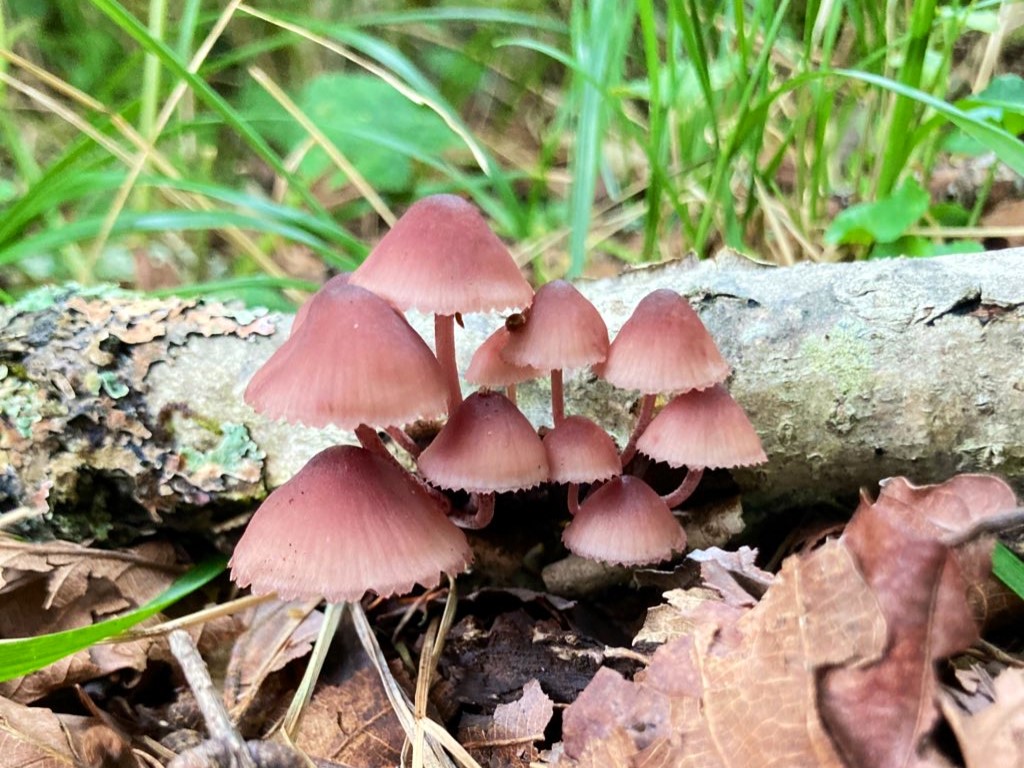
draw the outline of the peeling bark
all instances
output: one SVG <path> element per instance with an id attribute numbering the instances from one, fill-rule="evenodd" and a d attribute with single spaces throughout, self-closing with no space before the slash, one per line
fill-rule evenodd
<path id="1" fill-rule="evenodd" d="M 1024 483 L 1024 248 L 986 254 L 843 264 L 803 264 L 787 268 L 764 267 L 728 253 L 708 262 L 681 261 L 579 285 L 615 333 L 644 294 L 666 286 L 689 296 L 735 371 L 728 385 L 762 436 L 769 463 L 734 474 L 748 505 L 769 511 L 847 498 L 884 477 L 903 474 L 920 483 L 940 481 L 957 472 L 980 471 L 1002 475 L 1021 493 Z M 315 451 L 351 436 L 266 422 L 241 402 L 247 379 L 285 337 L 291 318 L 242 312 L 211 303 L 94 297 L 58 293 L 56 303 L 33 312 L 5 310 L 0 321 L 0 463 L 0 510 L 44 504 L 48 483 L 51 508 L 70 503 L 84 476 L 113 478 L 154 524 L 186 509 L 193 512 L 226 495 L 242 502 L 288 479 Z M 636 394 L 617 391 L 585 372 L 566 377 L 566 412 L 592 416 L 624 443 L 637 403 Z M 464 371 L 473 352 L 502 319 L 469 315 L 455 336 L 460 369 Z M 519 385 L 519 406 L 535 424 L 551 424 L 547 380 Z M 64 350 L 60 365 L 44 363 L 43 349 L 59 340 L 70 321 L 80 350 Z M 175 313 L 195 319 L 149 339 L 127 333 Z M 241 478 L 220 472 L 240 445 L 247 451 Z M 120 307 L 124 339 L 111 332 L 105 306 Z M 412 318 L 429 341 L 432 317 Z"/>

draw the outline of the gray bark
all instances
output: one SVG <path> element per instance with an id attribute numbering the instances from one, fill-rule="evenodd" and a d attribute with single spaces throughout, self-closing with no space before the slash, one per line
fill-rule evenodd
<path id="1" fill-rule="evenodd" d="M 802 264 L 787 268 L 764 267 L 726 252 L 715 261 L 670 263 L 579 286 L 601 311 L 613 335 L 646 292 L 667 286 L 689 297 L 735 371 L 728 385 L 760 433 L 770 461 L 764 466 L 735 473 L 748 507 L 776 510 L 852 497 L 860 486 L 873 487 L 881 477 L 903 474 L 918 482 L 940 481 L 957 472 L 995 472 L 1024 491 L 1024 250 L 1014 249 L 990 254 L 841 264 Z M 136 489 L 133 497 L 156 518 L 182 505 L 196 507 L 225 493 L 244 500 L 285 481 L 315 452 L 346 435 L 267 422 L 244 405 L 240 396 L 249 377 L 285 337 L 291 318 L 270 315 L 259 322 L 277 328 L 273 336 L 229 332 L 212 336 L 187 335 L 174 344 L 160 338 L 167 351 L 133 386 L 135 416 L 155 434 L 156 414 L 180 411 L 185 403 L 189 414 L 165 440 L 164 465 L 150 499 Z M 165 460 L 196 444 L 210 453 L 218 431 L 209 425 L 244 424 L 256 446 L 246 446 L 247 470 L 223 475 L 208 489 L 179 473 L 170 482 Z M 567 378 L 567 412 L 591 415 L 622 441 L 629 428 L 636 394 L 618 391 L 584 371 Z M 26 504 L 44 481 L 65 487 L 86 462 L 57 461 L 63 476 L 54 478 L 54 441 L 49 439 L 20 446 L 39 455 L 18 460 L 14 478 L 7 470 L 7 506 Z M 465 329 L 456 331 L 462 370 L 477 346 L 502 319 L 497 317 L 468 316 Z M 546 381 L 520 386 L 520 407 L 536 425 L 550 423 Z M 12 363 L 11 343 L 26 319 L 0 315 L 0 362 Z M 11 434 L 11 407 L 3 406 L 0 423 Z M 430 325 L 423 317 L 412 320 L 430 341 Z M 0 441 L 0 469 L 6 445 Z"/>

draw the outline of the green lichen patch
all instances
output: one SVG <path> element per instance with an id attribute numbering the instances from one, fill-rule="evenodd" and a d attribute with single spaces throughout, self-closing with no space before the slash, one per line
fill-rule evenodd
<path id="1" fill-rule="evenodd" d="M 207 431 L 208 439 L 192 443 L 166 427 L 162 415 L 149 410 L 147 372 L 192 336 L 263 335 L 274 332 L 273 324 L 259 312 L 246 312 L 219 303 L 177 298 L 154 299 L 107 286 L 85 289 L 74 285 L 37 290 L 0 315 L 0 464 L 15 476 L 0 491 L 0 508 L 49 505 L 49 532 L 66 536 L 75 531 L 83 538 L 106 538 L 122 531 L 149 527 L 180 508 L 207 504 L 213 493 L 261 495 L 262 455 L 241 426 L 224 424 Z M 82 498 L 83 478 L 109 491 L 109 504 L 92 505 Z"/>

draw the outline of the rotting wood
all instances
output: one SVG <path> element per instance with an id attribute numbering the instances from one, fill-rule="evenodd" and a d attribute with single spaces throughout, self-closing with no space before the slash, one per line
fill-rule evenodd
<path id="1" fill-rule="evenodd" d="M 580 285 L 615 333 L 645 293 L 666 286 L 689 296 L 735 371 L 728 385 L 761 434 L 770 461 L 762 467 L 734 473 L 748 506 L 770 511 L 852 498 L 858 488 L 901 473 L 918 482 L 940 481 L 959 471 L 993 472 L 1006 478 L 1020 494 L 1024 486 L 1024 248 L 984 254 L 843 264 L 803 264 L 787 268 L 764 267 L 727 252 L 708 262 L 680 261 Z M 346 437 L 341 433 L 268 423 L 245 406 L 241 397 L 247 379 L 286 336 L 291 318 L 217 309 L 205 304 L 146 301 L 147 315 L 134 305 L 132 320 L 112 343 L 96 341 L 80 351 L 82 365 L 36 370 L 24 362 L 71 313 L 93 324 L 98 335 L 111 323 L 103 296 L 74 300 L 66 296 L 55 306 L 0 317 L 0 510 L 45 504 L 81 506 L 80 493 L 94 487 L 121 494 L 138 508 L 132 522 L 156 526 L 180 509 L 200 510 L 226 499 L 244 503 L 286 480 L 317 450 Z M 617 391 L 585 372 L 567 380 L 566 410 L 593 416 L 621 440 L 628 430 L 635 396 Z M 460 369 L 501 318 L 468 316 L 457 334 Z M 547 381 L 519 386 L 519 405 L 536 425 L 548 422 Z M 143 330 L 175 313 L 203 320 L 164 332 Z M 429 319 L 413 318 L 429 339 Z"/>

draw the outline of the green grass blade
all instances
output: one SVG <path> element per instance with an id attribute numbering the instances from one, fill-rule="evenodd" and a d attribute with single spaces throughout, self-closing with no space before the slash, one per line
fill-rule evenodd
<path id="1" fill-rule="evenodd" d="M 157 298 L 162 298 L 172 296 L 191 297 L 233 292 L 252 288 L 295 289 L 310 292 L 316 291 L 321 285 L 311 281 L 292 278 L 282 278 L 269 275 L 252 275 L 244 277 L 238 277 L 176 286 L 147 292 L 147 295 Z"/>
<path id="2" fill-rule="evenodd" d="M 194 211 L 169 210 L 145 212 L 125 212 L 118 218 L 110 232 L 111 237 L 128 233 L 219 230 L 228 227 L 239 227 L 276 235 L 309 247 L 329 263 L 344 269 L 353 269 L 359 264 L 356 259 L 338 253 L 332 245 L 301 228 L 288 223 L 228 210 Z M 0 250 L 0 265 L 13 263 L 32 255 L 56 250 L 70 243 L 80 242 L 97 236 L 104 226 L 105 216 L 98 216 L 75 220 L 58 229 L 46 229 L 31 237 L 19 240 Z"/>
<path id="3" fill-rule="evenodd" d="M 56 661 L 102 641 L 110 639 L 142 621 L 160 612 L 218 576 L 226 568 L 226 559 L 221 557 L 198 565 L 177 580 L 163 593 L 149 602 L 123 615 L 84 627 L 35 637 L 0 640 L 0 681 L 5 681 L 31 673 Z"/>
<path id="4" fill-rule="evenodd" d="M 965 112 L 954 105 L 930 94 L 876 74 L 844 69 L 837 69 L 813 74 L 819 76 L 837 75 L 845 78 L 859 81 L 889 90 L 933 109 L 962 130 L 982 143 L 997 155 L 999 159 L 1019 174 L 1024 174 L 1024 144 L 1017 137 L 1003 129 Z"/>
<path id="5" fill-rule="evenodd" d="M 569 194 L 570 264 L 567 277 L 571 279 L 581 275 L 586 262 L 586 241 L 591 219 L 591 212 L 601 160 L 601 148 L 609 120 L 611 104 L 604 94 L 622 78 L 626 47 L 632 35 L 635 7 L 632 2 L 617 0 L 594 0 L 584 6 L 575 5 L 572 27 L 574 57 L 590 75 L 586 79 L 574 78 L 579 107 L 575 124 L 576 134 L 570 164 L 572 181 Z M 601 83 L 603 87 L 594 87 L 593 82 Z"/>
<path id="6" fill-rule="evenodd" d="M 1001 542 L 997 542 L 992 556 L 993 574 L 1024 600 L 1024 562 L 1011 550 Z"/>
<path id="7" fill-rule="evenodd" d="M 385 12 L 362 14 L 347 19 L 347 23 L 353 27 L 396 26 L 409 24 L 454 23 L 472 23 L 527 27 L 536 30 L 567 35 L 568 29 L 563 21 L 547 16 L 498 8 L 450 6 L 452 7 L 422 8 L 392 12 Z"/>
<path id="8" fill-rule="evenodd" d="M 262 136 L 218 93 L 201 78 L 190 72 L 167 45 L 152 36 L 143 24 L 116 0 L 90 0 L 92 4 L 110 18 L 121 30 L 132 38 L 148 52 L 156 56 L 164 66 L 176 77 L 186 82 L 199 99 L 222 118 L 250 147 L 267 164 L 299 194 L 311 209 L 325 218 L 329 218 L 328 212 L 310 191 L 287 169 L 282 161 Z"/>

